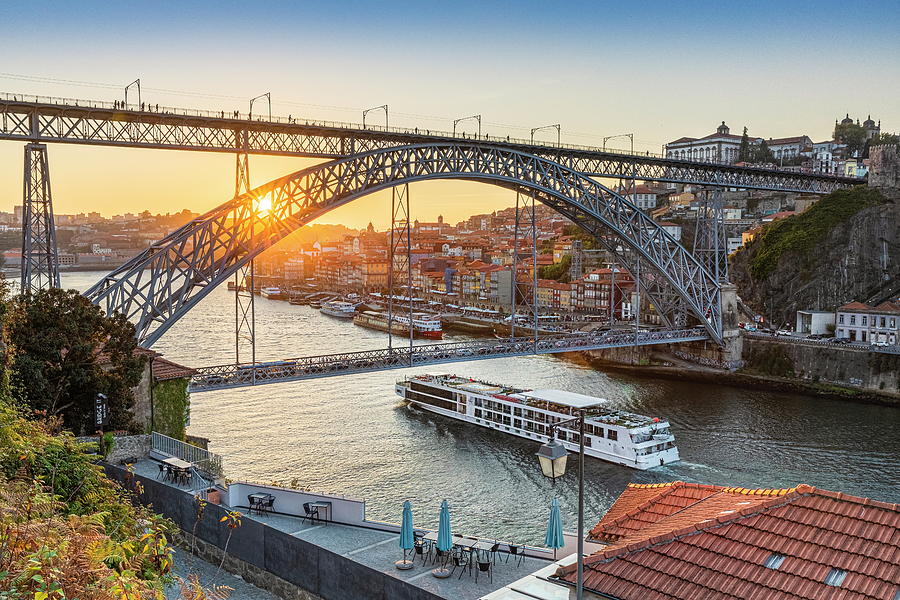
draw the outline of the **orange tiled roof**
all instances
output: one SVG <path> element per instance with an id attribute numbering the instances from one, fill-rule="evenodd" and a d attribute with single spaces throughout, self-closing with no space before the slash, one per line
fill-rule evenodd
<path id="1" fill-rule="evenodd" d="M 717 598 L 763 598 L 770 600 L 809 598 L 836 600 L 892 599 L 900 586 L 900 506 L 802 485 L 789 489 L 750 489 L 675 482 L 650 486 L 630 485 L 592 532 L 615 539 L 609 547 L 585 559 L 585 588 L 613 597 L 626 600 Z M 834 568 L 847 572 L 838 586 L 823 583 Z M 575 565 L 558 569 L 557 576 L 574 583 Z M 784 557 L 774 569 L 763 564 L 775 554 Z"/>

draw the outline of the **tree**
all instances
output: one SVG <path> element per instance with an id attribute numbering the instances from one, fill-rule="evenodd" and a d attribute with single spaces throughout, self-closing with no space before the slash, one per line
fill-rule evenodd
<path id="1" fill-rule="evenodd" d="M 834 131 L 834 139 L 846 145 L 850 155 L 858 155 L 862 150 L 865 145 L 867 133 L 863 127 L 855 123 L 837 124 Z"/>
<path id="2" fill-rule="evenodd" d="M 761 163 L 769 163 L 774 160 L 773 155 L 767 144 L 763 138 L 760 143 L 755 150 L 754 162 Z"/>
<path id="3" fill-rule="evenodd" d="M 897 134 L 885 133 L 881 133 L 869 140 L 869 146 L 889 145 L 893 145 L 895 146 L 900 145 L 900 138 Z"/>
<path id="4" fill-rule="evenodd" d="M 145 357 L 134 355 L 137 345 L 134 326 L 122 315 L 105 316 L 100 309 L 75 290 L 50 289 L 13 301 L 4 334 L 10 371 L 10 383 L 13 395 L 22 404 L 33 410 L 61 416 L 66 427 L 78 434 L 94 433 L 93 414 L 96 395 L 102 393 L 107 396 L 110 429 L 135 430 L 130 411 L 134 401 L 132 389 L 142 378 Z"/>
<path id="5" fill-rule="evenodd" d="M 752 151 L 747 128 L 745 125 L 740 143 L 738 157 L 738 162 L 750 162 L 752 159 Z"/>

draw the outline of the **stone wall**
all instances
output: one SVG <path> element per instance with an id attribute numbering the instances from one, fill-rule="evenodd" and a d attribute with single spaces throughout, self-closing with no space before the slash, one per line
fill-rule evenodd
<path id="1" fill-rule="evenodd" d="M 893 146 L 876 146 L 869 149 L 870 163 L 870 171 L 868 177 L 868 183 L 870 187 L 876 187 L 889 198 L 900 199 L 900 148 Z"/>
<path id="2" fill-rule="evenodd" d="M 744 341 L 744 359 L 748 370 L 766 375 L 792 378 L 813 383 L 823 383 L 878 392 L 890 392 L 897 393 L 900 388 L 900 355 L 874 352 L 862 349 L 764 339 L 748 336 Z"/>
<path id="3" fill-rule="evenodd" d="M 151 448 L 151 437 L 148 433 L 143 435 L 121 436 L 114 437 L 115 442 L 113 448 L 106 461 L 112 464 L 123 464 L 127 462 L 133 462 L 148 455 Z M 76 437 L 79 442 L 88 442 L 99 443 L 99 436 Z"/>

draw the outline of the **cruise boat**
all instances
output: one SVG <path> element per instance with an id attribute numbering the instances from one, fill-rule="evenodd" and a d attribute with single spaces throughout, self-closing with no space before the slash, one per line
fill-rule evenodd
<path id="1" fill-rule="evenodd" d="M 286 298 L 285 293 L 278 287 L 262 287 L 260 291 L 261 296 L 268 299 L 277 300 L 281 300 Z"/>
<path id="2" fill-rule="evenodd" d="M 408 314 L 393 314 L 390 320 L 392 325 L 388 326 L 389 321 L 387 313 L 372 311 L 364 311 L 356 314 L 353 319 L 354 324 L 364 327 L 392 333 L 396 335 L 404 335 L 408 336 L 410 319 Z M 425 313 L 413 313 L 412 317 L 414 337 L 419 337 L 429 339 L 442 339 L 442 330 L 441 321 L 438 317 Z"/>
<path id="3" fill-rule="evenodd" d="M 395 392 L 417 407 L 448 417 L 543 443 L 549 440 L 549 424 L 569 419 L 578 414 L 577 409 L 604 401 L 599 398 L 553 389 L 532 390 L 520 389 L 453 375 L 418 375 L 396 382 Z M 585 454 L 606 461 L 642 470 L 679 461 L 679 455 L 667 420 L 594 406 L 585 420 Z M 578 452 L 579 436 L 577 423 L 556 429 L 556 437 L 570 452 Z"/>
<path id="4" fill-rule="evenodd" d="M 320 312 L 328 315 L 340 318 L 353 318 L 356 313 L 355 309 L 355 305 L 349 302 L 338 300 L 331 301 L 325 302 L 321 305 Z"/>

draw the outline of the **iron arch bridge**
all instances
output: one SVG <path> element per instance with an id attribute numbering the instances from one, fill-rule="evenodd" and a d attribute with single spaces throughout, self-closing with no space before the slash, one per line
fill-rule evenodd
<path id="1" fill-rule="evenodd" d="M 406 183 L 440 179 L 458 179 L 488 183 L 532 194 L 595 234 L 600 228 L 618 237 L 630 257 L 639 257 L 646 267 L 641 274 L 651 292 L 664 290 L 698 321 L 708 338 L 721 342 L 720 287 L 714 276 L 667 232 L 630 202 L 588 176 L 544 158 L 503 147 L 445 142 L 380 149 L 323 163 L 279 178 L 235 198 L 178 229 L 99 281 L 84 294 L 108 313 L 121 312 L 135 323 L 140 344 L 150 346 L 209 292 L 253 258 L 295 230 L 331 210 L 369 194 Z"/>

